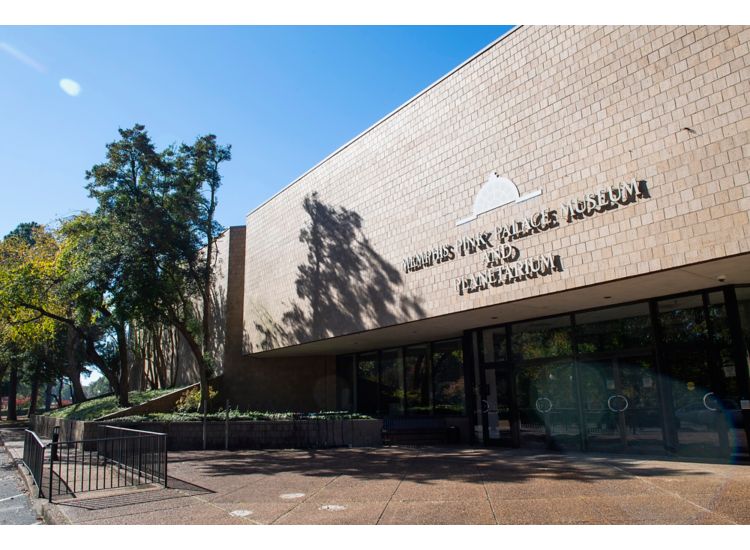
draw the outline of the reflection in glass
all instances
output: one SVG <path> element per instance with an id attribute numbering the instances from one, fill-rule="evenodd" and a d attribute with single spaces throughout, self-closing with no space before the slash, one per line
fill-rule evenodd
<path id="1" fill-rule="evenodd" d="M 610 308 L 575 315 L 576 329 L 576 340 L 579 354 L 599 353 L 651 346 L 652 340 L 652 330 L 648 303 L 637 304 Z"/>
<path id="2" fill-rule="evenodd" d="M 407 413 L 410 415 L 428 415 L 432 413 L 430 382 L 430 378 L 427 349 L 427 345 L 420 345 L 406 348 L 404 358 L 406 382 L 406 401 Z"/>
<path id="3" fill-rule="evenodd" d="M 378 363 L 377 359 L 378 353 L 374 353 L 362 354 L 358 356 L 357 367 L 357 404 L 358 412 L 365 414 L 374 415 L 378 413 Z"/>
<path id="4" fill-rule="evenodd" d="M 355 358 L 354 355 L 347 355 L 343 356 L 338 356 L 336 360 L 336 372 L 337 382 L 336 386 L 337 406 L 337 410 L 344 411 L 354 411 L 354 405 L 353 393 L 354 383 L 354 371 L 355 373 L 354 362 Z"/>
<path id="5" fill-rule="evenodd" d="M 404 410 L 404 392 L 403 385 L 404 375 L 402 358 L 400 349 L 386 350 L 381 353 L 380 400 L 380 413 L 387 415 L 402 415 Z"/>
<path id="6" fill-rule="evenodd" d="M 702 295 L 693 295 L 685 297 L 658 301 L 659 320 L 663 342 L 667 344 L 680 343 L 703 343 L 707 337 L 707 326 L 703 308 Z"/>
<path id="7" fill-rule="evenodd" d="M 499 362 L 507 360 L 506 332 L 504 327 L 498 327 L 500 328 L 484 329 L 482 332 L 482 340 L 483 362 L 488 363 Z"/>
<path id="8" fill-rule="evenodd" d="M 549 361 L 521 365 L 516 372 L 521 440 L 522 445 L 540 446 L 575 449 L 579 448 L 579 414 L 575 391 L 574 368 L 572 361 Z"/>
<path id="9" fill-rule="evenodd" d="M 608 360 L 582 362 L 579 366 L 579 374 L 588 449 L 593 450 L 637 450 L 651 452 L 658 452 L 663 449 L 661 418 L 657 376 L 649 357 L 616 357 Z"/>
<path id="10" fill-rule="evenodd" d="M 461 339 L 444 342 L 439 342 L 432 345 L 432 363 L 433 375 L 434 409 L 435 414 L 463 415 L 465 411 L 465 395 L 463 369 L 463 352 Z"/>
<path id="11" fill-rule="evenodd" d="M 558 317 L 517 324 L 512 326 L 512 352 L 515 360 L 520 360 L 572 356 L 573 352 L 570 323 L 570 316 L 566 315 Z"/>

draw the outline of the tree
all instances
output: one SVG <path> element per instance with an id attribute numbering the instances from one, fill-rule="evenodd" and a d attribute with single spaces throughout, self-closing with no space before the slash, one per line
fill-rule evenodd
<path id="1" fill-rule="evenodd" d="M 86 400 L 80 382 L 80 374 L 85 371 L 83 359 L 97 366 L 111 378 L 117 380 L 116 373 L 106 359 L 106 315 L 105 298 L 100 294 L 98 304 L 93 297 L 97 289 L 86 277 L 88 258 L 63 231 L 36 225 L 27 233 L 17 231 L 6 237 L 0 244 L 0 316 L 10 326 L 13 340 L 28 349 L 45 341 L 49 345 L 53 340 L 58 351 L 62 345 L 65 351 L 56 355 L 61 367 L 72 382 L 76 401 Z"/>
<path id="2" fill-rule="evenodd" d="M 107 242 L 107 257 L 115 261 L 106 269 L 113 281 L 108 291 L 116 311 L 128 314 L 131 321 L 150 329 L 162 325 L 173 326 L 185 340 L 199 367 L 203 405 L 208 401 L 208 379 L 211 368 L 210 346 L 211 294 L 215 256 L 214 241 L 221 229 L 215 218 L 217 191 L 220 185 L 219 165 L 230 159 L 230 148 L 217 145 L 214 135 L 201 136 L 192 144 L 157 152 L 142 124 L 120 131 L 120 139 L 107 145 L 106 161 L 93 167 L 86 175 L 90 195 L 99 204 L 93 215 L 107 231 L 99 233 L 97 243 Z"/>

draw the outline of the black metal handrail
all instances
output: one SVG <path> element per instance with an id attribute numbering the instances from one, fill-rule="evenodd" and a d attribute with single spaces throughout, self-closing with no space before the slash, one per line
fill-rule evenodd
<path id="1" fill-rule="evenodd" d="M 33 431 L 26 429 L 25 431 L 23 457 L 23 463 L 29 471 L 37 488 L 37 496 L 42 498 L 42 482 L 44 467 L 46 446 Z"/>
<path id="2" fill-rule="evenodd" d="M 72 441 L 58 441 L 54 437 L 52 443 L 44 445 L 34 433 L 28 430 L 24 448 L 24 461 L 34 477 L 41 497 L 43 492 L 42 486 L 46 486 L 47 497 L 51 503 L 53 495 L 74 495 L 81 492 L 120 488 L 152 483 L 159 483 L 167 487 L 167 445 L 166 434 L 109 426 L 100 426 L 99 433 L 102 437 Z M 50 446 L 49 460 L 45 470 L 44 450 Z M 41 460 L 38 449 L 41 444 Z"/>

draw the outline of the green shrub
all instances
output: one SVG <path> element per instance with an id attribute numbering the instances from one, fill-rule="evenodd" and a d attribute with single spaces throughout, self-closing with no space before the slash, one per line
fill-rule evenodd
<path id="1" fill-rule="evenodd" d="M 200 388 L 196 387 L 186 392 L 177 402 L 175 406 L 175 410 L 180 413 L 198 412 L 201 404 L 201 395 Z M 209 403 L 219 394 L 209 385 L 208 390 L 209 397 L 208 398 Z"/>
<path id="2" fill-rule="evenodd" d="M 340 419 L 371 419 L 372 417 L 367 415 L 345 411 L 324 411 L 309 413 L 256 411 L 241 411 L 237 409 L 229 409 L 229 421 L 278 421 Z M 151 413 L 144 415 L 137 415 L 120 418 L 117 422 L 146 422 L 150 421 L 159 422 L 197 422 L 203 420 L 203 415 L 197 412 L 175 412 L 173 413 Z M 221 410 L 207 415 L 207 421 L 226 421 L 226 411 Z"/>

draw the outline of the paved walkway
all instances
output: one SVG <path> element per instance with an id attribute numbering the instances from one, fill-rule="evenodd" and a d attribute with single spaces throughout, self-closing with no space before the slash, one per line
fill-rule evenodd
<path id="1" fill-rule="evenodd" d="M 153 486 L 109 493 L 96 492 L 80 494 L 79 498 L 57 501 L 50 516 L 75 524 L 711 524 L 750 523 L 750 466 L 697 463 L 610 456 L 538 454 L 515 450 L 456 448 L 380 448 L 372 449 L 177 452 L 170 454 L 170 489 Z M 22 442 L 10 441 L 7 448 L 20 455 Z"/>
<path id="2" fill-rule="evenodd" d="M 0 445 L 0 525 L 24 525 L 41 523 L 32 507 L 28 492 L 14 459 L 7 451 L 4 446 Z M 6 421 L 5 425 L 12 425 Z"/>

